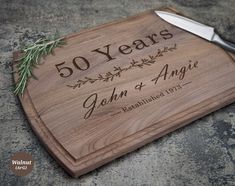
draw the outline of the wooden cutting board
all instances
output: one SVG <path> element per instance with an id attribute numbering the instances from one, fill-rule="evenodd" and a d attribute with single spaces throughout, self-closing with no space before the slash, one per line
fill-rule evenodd
<path id="1" fill-rule="evenodd" d="M 219 47 L 187 32 L 173 26 L 162 20 L 151 10 L 130 18 L 96 27 L 67 37 L 67 44 L 62 48 L 57 48 L 54 55 L 48 56 L 34 72 L 38 80 L 31 79 L 26 90 L 24 97 L 20 99 L 31 126 L 48 150 L 66 170 L 72 176 L 77 177 L 94 169 L 118 157 L 136 149 L 207 114 L 233 102 L 235 98 L 235 62 L 231 55 Z M 14 53 L 16 59 L 18 53 Z"/>

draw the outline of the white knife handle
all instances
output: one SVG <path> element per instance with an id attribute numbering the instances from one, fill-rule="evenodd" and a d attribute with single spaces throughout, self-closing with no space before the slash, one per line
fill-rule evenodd
<path id="1" fill-rule="evenodd" d="M 212 43 L 213 42 L 217 44 L 223 48 L 230 51 L 230 52 L 235 53 L 235 44 L 227 41 L 225 41 L 221 38 L 220 37 L 220 36 L 215 33 L 214 34 L 212 39 Z"/>

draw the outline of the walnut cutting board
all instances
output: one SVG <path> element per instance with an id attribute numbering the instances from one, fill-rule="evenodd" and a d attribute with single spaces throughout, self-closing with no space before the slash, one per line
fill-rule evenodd
<path id="1" fill-rule="evenodd" d="M 24 97 L 20 99 L 31 126 L 37 135 L 49 151 L 67 171 L 70 175 L 77 177 L 162 136 L 230 103 L 235 101 L 235 62 L 233 56 L 219 47 L 187 32 L 173 26 L 164 21 L 151 10 L 123 20 L 107 24 L 66 37 L 67 44 L 62 48 L 55 49 L 55 54 L 48 56 L 42 60 L 42 64 L 34 72 L 38 80 L 30 79 Z M 17 58 L 19 53 L 15 53 L 13 57 Z"/>

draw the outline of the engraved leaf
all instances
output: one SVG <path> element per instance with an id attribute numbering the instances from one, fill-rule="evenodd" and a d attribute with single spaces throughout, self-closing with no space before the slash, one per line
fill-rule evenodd
<path id="1" fill-rule="evenodd" d="M 119 67 L 114 66 L 114 71 L 121 71 L 121 68 Z"/>
<path id="2" fill-rule="evenodd" d="M 99 78 L 100 80 L 104 78 L 100 73 L 98 76 L 98 80 Z"/>
<path id="3" fill-rule="evenodd" d="M 113 74 L 111 72 L 107 72 L 105 76 L 108 77 L 112 76 Z"/>

